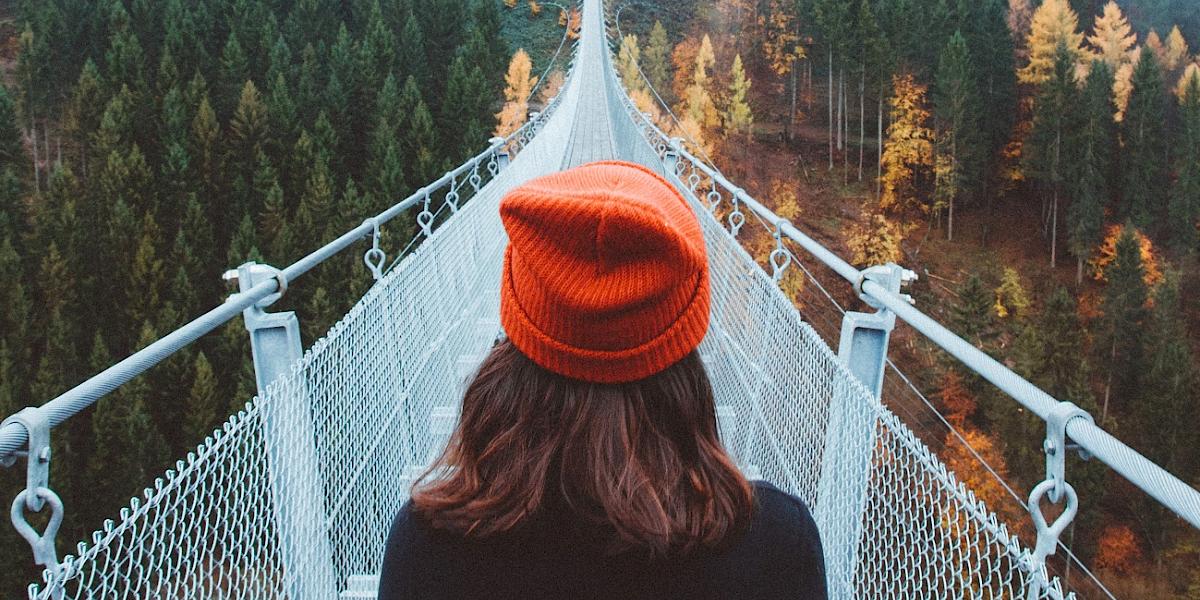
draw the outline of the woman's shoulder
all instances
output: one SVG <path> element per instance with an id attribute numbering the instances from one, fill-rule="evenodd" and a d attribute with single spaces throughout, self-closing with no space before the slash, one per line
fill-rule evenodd
<path id="1" fill-rule="evenodd" d="M 802 500 L 781 490 L 769 482 L 763 481 L 753 481 L 755 509 L 750 528 L 750 534 L 758 543 L 777 547 L 781 546 L 819 557 L 822 553 L 820 538 L 816 524 L 809 509 Z"/>
<path id="2" fill-rule="evenodd" d="M 797 526 L 805 527 L 810 526 L 815 530 L 815 522 L 806 504 L 799 498 L 781 490 L 769 482 L 760 480 L 752 482 L 757 512 L 764 517 L 774 521 L 779 521 L 792 523 Z"/>

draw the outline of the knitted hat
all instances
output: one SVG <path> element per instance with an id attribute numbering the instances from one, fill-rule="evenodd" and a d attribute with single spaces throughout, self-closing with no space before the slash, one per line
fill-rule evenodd
<path id="1" fill-rule="evenodd" d="M 633 382 L 664 370 L 694 350 L 702 340 L 709 324 L 710 288 L 705 242 L 698 220 L 683 197 L 664 178 L 637 164 L 604 160 L 535 179 L 511 190 L 501 201 L 500 214 L 510 241 L 505 253 L 500 308 L 502 325 L 509 339 L 538 366 L 565 376 L 597 383 Z"/>

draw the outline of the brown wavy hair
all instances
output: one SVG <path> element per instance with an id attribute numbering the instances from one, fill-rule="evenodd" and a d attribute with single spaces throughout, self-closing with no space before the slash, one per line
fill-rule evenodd
<path id="1" fill-rule="evenodd" d="M 642 551 L 653 556 L 688 553 L 698 548 L 718 546 L 748 522 L 753 505 L 751 487 L 736 467 L 719 440 L 712 388 L 696 351 L 669 368 L 643 380 L 621 384 L 597 384 L 566 378 L 539 367 L 505 339 L 491 351 L 466 391 L 462 405 L 462 415 L 446 449 L 414 487 L 412 500 L 415 511 L 437 527 L 469 537 L 482 538 L 513 531 L 551 506 L 564 508 L 574 521 L 600 533 L 608 552 Z"/>

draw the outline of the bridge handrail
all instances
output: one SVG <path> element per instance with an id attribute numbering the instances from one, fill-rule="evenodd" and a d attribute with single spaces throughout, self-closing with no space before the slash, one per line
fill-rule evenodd
<path id="1" fill-rule="evenodd" d="M 182 348 L 238 316 L 246 309 L 279 291 L 280 283 L 288 284 L 359 240 L 371 237 L 377 225 L 382 225 L 425 200 L 430 195 L 471 170 L 479 167 L 506 148 L 527 142 L 550 115 L 557 101 L 557 96 L 541 114 L 504 138 L 494 138 L 487 149 L 373 217 L 283 269 L 279 278 L 268 279 L 243 292 L 233 293 L 223 303 L 40 406 L 52 428 L 62 423 L 130 380 L 158 364 Z M 16 423 L 10 423 L 0 429 L 0 463 L 10 460 L 28 444 L 28 433 L 25 427 Z"/>
<path id="2" fill-rule="evenodd" d="M 730 181 L 718 170 L 689 151 L 679 138 L 669 136 L 625 98 L 630 113 L 640 119 L 642 128 L 659 137 L 663 144 L 688 161 L 715 184 L 722 187 L 766 222 L 778 226 L 782 235 L 799 245 L 820 262 L 851 284 L 861 296 L 891 311 L 921 334 L 1017 401 L 1044 421 L 1052 419 L 1056 410 L 1073 405 L 1056 399 L 911 305 L 907 297 L 899 295 L 871 280 L 865 271 L 857 269 L 768 208 Z M 1064 423 L 1068 437 L 1091 456 L 1098 459 L 1195 527 L 1200 530 L 1200 492 L 1167 471 L 1088 419 L 1072 418 Z"/>

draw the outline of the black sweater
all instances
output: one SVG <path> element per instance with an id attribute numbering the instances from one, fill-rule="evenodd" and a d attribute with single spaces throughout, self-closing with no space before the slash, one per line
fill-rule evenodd
<path id="1" fill-rule="evenodd" d="M 701 551 L 685 559 L 647 561 L 625 556 L 606 556 L 582 533 L 561 519 L 543 518 L 518 532 L 483 540 L 471 540 L 431 527 L 406 504 L 395 519 L 387 541 L 380 580 L 378 600 L 487 599 L 706 599 L 826 599 L 823 555 L 818 532 L 809 511 L 801 501 L 764 482 L 755 482 L 755 511 L 749 527 L 720 550 Z"/>

